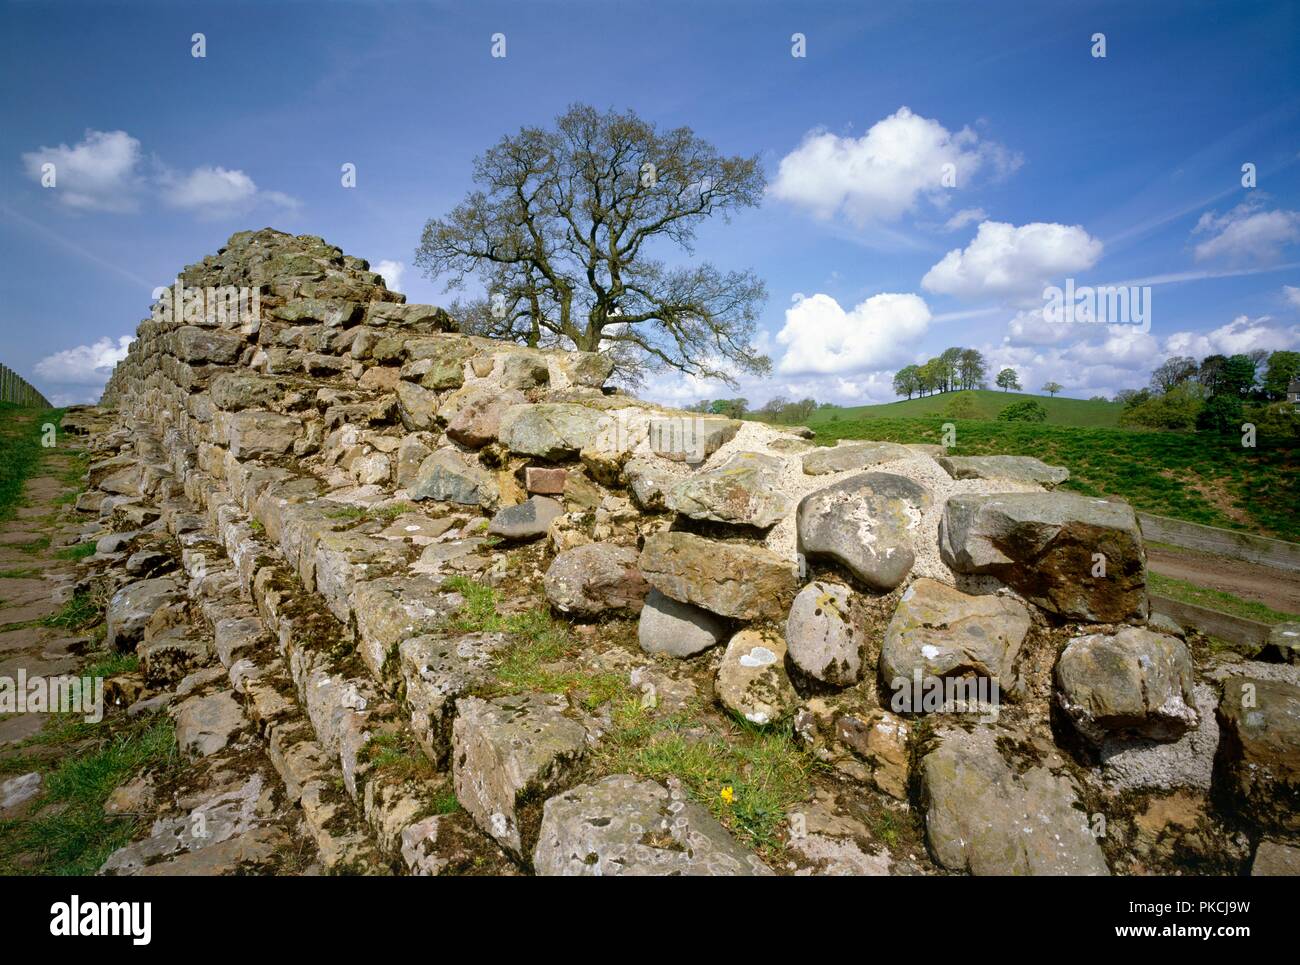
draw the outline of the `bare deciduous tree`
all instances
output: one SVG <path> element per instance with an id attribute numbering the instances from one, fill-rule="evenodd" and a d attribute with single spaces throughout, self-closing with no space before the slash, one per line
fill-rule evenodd
<path id="1" fill-rule="evenodd" d="M 1182 356 L 1173 356 L 1166 360 L 1152 373 L 1151 386 L 1161 392 L 1167 392 L 1176 386 L 1195 376 L 1198 370 L 1198 365 L 1194 358 Z"/>
<path id="2" fill-rule="evenodd" d="M 531 126 L 503 139 L 475 162 L 474 178 L 479 187 L 445 217 L 427 221 L 414 261 L 429 278 L 446 276 L 448 289 L 461 289 L 467 277 L 476 277 L 488 294 L 457 306 L 469 330 L 539 346 L 556 345 L 612 354 L 623 378 L 636 383 L 646 369 L 669 367 L 691 375 L 734 383 L 737 373 L 766 374 L 771 362 L 752 344 L 758 310 L 766 297 L 764 284 L 749 271 L 722 271 L 708 263 L 671 267 L 657 256 L 664 247 L 691 253 L 697 227 L 711 217 L 759 204 L 765 181 L 756 157 L 726 157 L 685 127 L 663 132 L 635 115 L 575 105 L 558 118 L 552 130 Z"/>

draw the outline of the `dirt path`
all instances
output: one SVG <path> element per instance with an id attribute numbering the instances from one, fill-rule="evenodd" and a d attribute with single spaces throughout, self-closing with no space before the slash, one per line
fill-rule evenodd
<path id="1" fill-rule="evenodd" d="M 59 558 L 58 551 L 75 538 L 79 524 L 71 518 L 67 503 L 60 500 L 72 488 L 61 477 L 73 464 L 75 445 L 64 438 L 60 447 L 44 451 L 36 473 L 25 482 L 23 504 L 11 519 L 0 524 L 0 677 L 16 679 L 20 669 L 31 675 L 51 676 L 70 673 L 77 668 L 87 638 L 54 627 L 42 626 L 40 621 L 59 612 L 71 594 L 75 568 L 70 561 Z M 0 714 L 0 758 L 14 745 L 36 734 L 52 717 L 46 714 Z M 18 413 L 24 432 L 39 433 L 41 419 L 34 413 Z"/>
<path id="2" fill-rule="evenodd" d="M 1201 552 L 1147 545 L 1148 563 L 1151 570 L 1162 575 L 1232 594 L 1245 600 L 1261 603 L 1277 611 L 1300 614 L 1300 573 L 1293 573 L 1242 561 L 1229 559 Z"/>
<path id="3" fill-rule="evenodd" d="M 68 436 L 57 449 L 42 451 L 13 518 L 0 523 L 0 685 L 12 692 L 25 674 L 30 694 L 32 679 L 72 676 L 99 681 L 93 713 L 0 712 L 0 875 L 39 874 L 223 875 L 249 873 L 316 874 L 323 868 L 315 840 L 303 833 L 303 811 L 286 796 L 264 741 L 250 727 L 221 667 L 205 667 L 165 687 L 147 687 L 131 653 L 110 652 L 104 647 L 101 596 L 117 585 L 105 567 L 123 566 L 124 553 L 89 558 L 90 539 L 105 533 L 106 521 L 77 514 L 71 506 L 81 468 L 78 450 L 86 437 Z M 223 735 L 220 747 L 183 742 L 173 702 L 188 716 L 190 738 Z M 187 609 L 164 628 L 192 632 L 196 640 L 207 631 Z M 11 431 L 36 434 L 47 417 L 44 413 L 19 413 Z M 114 681 L 132 696 L 107 692 Z"/>

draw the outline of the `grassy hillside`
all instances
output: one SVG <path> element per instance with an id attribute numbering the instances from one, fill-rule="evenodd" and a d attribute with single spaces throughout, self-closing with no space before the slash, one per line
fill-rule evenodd
<path id="1" fill-rule="evenodd" d="M 957 445 L 951 452 L 958 455 L 1004 453 L 1028 455 L 1068 467 L 1073 475 L 1065 487 L 1088 495 L 1121 497 L 1141 510 L 1195 522 L 1249 531 L 1300 542 L 1300 450 L 1293 443 L 1279 444 L 1260 435 L 1256 449 L 1241 448 L 1239 437 L 1107 428 L 954 419 Z M 810 423 L 820 443 L 829 444 L 840 438 L 940 444 L 943 418 L 847 418 L 847 411 L 821 410 L 825 418 Z M 1071 400 L 1054 400 L 1081 406 L 1102 405 Z"/>
<path id="2" fill-rule="evenodd" d="M 996 419 L 998 413 L 1006 406 L 1025 399 L 1034 399 L 1047 411 L 1047 424 L 1084 427 L 1116 427 L 1123 407 L 1119 403 L 1091 401 L 994 390 L 971 390 L 962 394 L 974 398 L 974 419 Z M 943 415 L 954 394 L 946 393 L 885 404 L 854 407 L 819 409 L 808 421 L 809 427 L 818 428 L 835 420 L 874 418 L 923 418 Z"/>

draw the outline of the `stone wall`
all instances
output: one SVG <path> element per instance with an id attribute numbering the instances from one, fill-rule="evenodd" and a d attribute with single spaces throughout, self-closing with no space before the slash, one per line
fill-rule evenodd
<path id="1" fill-rule="evenodd" d="M 516 869 L 548 873 L 768 873 L 773 856 L 808 873 L 951 870 L 985 873 L 1109 873 L 1171 860 L 1165 825 L 1148 843 L 1131 794 L 1190 795 L 1193 813 L 1177 839 L 1197 835 L 1207 868 L 1241 870 L 1263 835 L 1284 849 L 1297 830 L 1295 714 L 1283 744 L 1268 743 L 1234 694 L 1268 679 L 1270 735 L 1300 697 L 1293 665 L 1196 661 L 1179 627 L 1149 621 L 1141 534 L 1130 506 L 1054 489 L 1069 473 L 1023 457 L 951 457 L 935 446 L 868 442 L 816 448 L 803 431 L 678 412 L 606 388 L 611 364 L 596 354 L 542 350 L 464 335 L 441 308 L 407 304 L 362 262 L 315 238 L 264 231 L 235 234 L 225 249 L 181 274 L 183 286 L 255 290 L 260 317 L 208 317 L 198 308 L 148 319 L 106 388 L 89 492 L 77 506 L 120 538 L 92 557 L 116 591 L 109 609 L 110 640 L 141 653 L 146 678 L 163 687 L 204 666 L 221 665 L 333 869 L 380 866 L 419 873 Z M 787 731 L 829 774 L 816 792 L 878 801 L 924 834 L 928 856 L 906 858 L 858 835 L 798 832 L 811 805 L 792 807 L 789 833 L 757 855 L 672 778 L 601 770 L 613 711 L 573 686 L 507 685 L 512 623 L 475 610 L 480 587 L 549 605 L 589 647 L 557 657 L 556 680 L 595 668 L 648 695 L 647 707 L 687 689 L 707 707 L 701 728 L 743 726 Z M 148 615 L 173 603 L 190 608 L 207 629 L 190 651 L 163 648 Z M 137 582 L 118 565 L 144 540 L 171 540 L 182 572 Z M 418 746 L 431 776 L 417 779 L 377 766 L 376 747 Z M 969 684 L 996 707 L 933 703 L 933 685 Z M 345 797 L 333 801 L 307 759 L 337 768 Z M 451 790 L 462 809 L 450 815 L 438 803 Z M 338 829 L 350 808 L 361 831 Z"/>

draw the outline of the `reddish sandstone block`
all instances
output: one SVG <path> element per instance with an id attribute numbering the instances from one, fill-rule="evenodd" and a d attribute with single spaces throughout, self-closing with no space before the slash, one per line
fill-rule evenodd
<path id="1" fill-rule="evenodd" d="M 528 492 L 537 494 L 558 495 L 564 492 L 567 476 L 567 471 L 560 468 L 527 467 L 525 471 L 525 487 Z"/>

